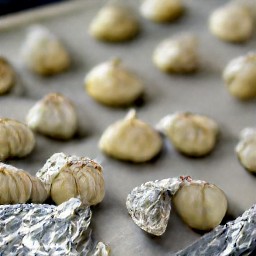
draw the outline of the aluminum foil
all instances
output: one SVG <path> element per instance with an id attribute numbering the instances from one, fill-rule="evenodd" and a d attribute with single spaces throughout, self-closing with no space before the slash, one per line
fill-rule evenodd
<path id="1" fill-rule="evenodd" d="M 127 198 L 126 205 L 127 209 L 133 220 L 139 227 L 147 232 L 152 234 L 158 236 L 162 235 L 165 231 L 167 226 L 170 214 L 171 208 L 171 197 L 177 192 L 181 185 L 186 179 L 190 179 L 190 177 L 182 177 L 178 178 L 172 178 L 161 180 L 151 181 L 133 189 Z"/>
<path id="2" fill-rule="evenodd" d="M 0 205 L 0 256 L 48 256 L 62 256 L 66 255 L 73 256 L 106 256 L 110 255 L 110 249 L 104 243 L 93 241 L 91 234 L 90 223 L 92 214 L 90 208 L 81 204 L 81 200 L 72 198 L 68 201 L 58 206 L 42 204 L 27 204 L 5 205 Z"/>
<path id="3" fill-rule="evenodd" d="M 182 256 L 203 256 L 207 255 L 212 256 L 255 256 L 256 254 L 256 205 L 253 205 L 249 210 L 245 211 L 243 215 L 237 218 L 236 220 L 228 222 L 227 224 L 218 226 L 214 230 L 209 233 L 205 235 L 200 239 L 185 249 L 175 254 L 171 254 L 169 255 Z"/>

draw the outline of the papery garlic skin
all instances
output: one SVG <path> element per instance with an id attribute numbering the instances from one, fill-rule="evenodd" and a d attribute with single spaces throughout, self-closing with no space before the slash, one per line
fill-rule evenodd
<path id="1" fill-rule="evenodd" d="M 184 183 L 178 191 L 174 196 L 172 201 L 176 211 L 180 216 L 185 223 L 192 228 L 204 231 L 208 231 L 214 228 L 220 224 L 226 213 L 228 205 L 226 196 L 223 191 L 216 186 L 202 181 L 193 181 Z"/>
<path id="2" fill-rule="evenodd" d="M 249 11 L 246 7 L 238 4 L 231 3 L 218 8 L 210 15 L 209 22 L 209 28 L 212 34 L 222 40 L 230 42 L 243 42 L 247 40 L 251 37 L 253 30 L 254 22 L 252 16 Z"/>
<path id="3" fill-rule="evenodd" d="M 0 95 L 2 95 L 10 91 L 14 85 L 15 83 L 15 73 L 13 69 L 6 59 L 5 58 L 0 56 Z"/>
<path id="4" fill-rule="evenodd" d="M 89 28 L 89 33 L 98 40 L 107 41 L 113 42 L 126 41 L 131 39 L 137 35 L 139 31 L 139 24 L 137 20 L 133 15 L 129 9 L 116 5 L 110 5 L 102 8 L 96 16 L 92 21 Z"/>
<path id="5" fill-rule="evenodd" d="M 194 114 L 187 112 L 180 112 L 170 115 L 168 115 L 161 120 L 157 125 L 157 129 L 164 133 L 170 140 L 175 148 L 182 153 L 189 156 L 201 157 L 206 155 L 212 151 L 215 145 L 217 140 L 218 130 L 218 126 L 216 122 L 208 117 L 202 115 Z"/>
<path id="6" fill-rule="evenodd" d="M 165 22 L 172 21 L 176 19 L 181 16 L 184 10 L 184 8 L 181 0 L 160 0 L 162 1 L 156 0 L 144 0 L 140 8 L 141 15 L 148 19 L 157 22 Z"/>
<path id="7" fill-rule="evenodd" d="M 61 72 L 67 69 L 70 65 L 70 59 L 69 55 L 67 51 L 59 40 L 49 31 L 45 28 L 41 26 L 34 26 L 30 28 L 21 50 L 21 56 L 24 62 L 29 69 L 41 75 L 53 75 Z"/>
<path id="8" fill-rule="evenodd" d="M 21 169 L 18 169 L 10 165 L 5 164 L 0 162 L 0 178 L 1 182 L 0 191 L 1 196 L 0 197 L 0 204 L 9 204 L 25 203 L 30 200 L 32 203 L 43 203 L 47 198 L 47 193 L 41 181 L 35 177 L 32 176 L 27 172 Z"/>
<path id="9" fill-rule="evenodd" d="M 77 130 L 78 124 L 78 119 L 75 107 L 71 101 L 63 95 L 58 93 L 50 93 L 43 98 L 34 105 L 29 111 L 26 118 L 27 123 L 30 128 L 35 131 L 41 133 L 45 135 L 53 138 L 67 140 L 72 138 Z"/>
<path id="10" fill-rule="evenodd" d="M 162 147 L 162 140 L 160 135 L 149 125 L 138 119 L 137 119 L 135 110 L 131 110 L 125 118 L 116 122 L 108 127 L 102 135 L 99 143 L 99 147 L 103 152 L 112 157 L 121 160 L 127 161 L 131 161 L 136 163 L 148 161 L 155 157 L 160 151 Z"/>
<path id="11" fill-rule="evenodd" d="M 41 170 L 38 171 L 36 175 L 42 182 L 45 186 L 48 193 L 56 204 L 60 204 L 68 200 L 73 197 L 79 198 L 85 204 L 90 205 L 94 205 L 99 203 L 103 200 L 105 193 L 105 188 L 103 175 L 102 168 L 99 164 L 92 160 L 86 157 L 68 156 L 63 153 L 56 153 L 49 158 Z"/>
<path id="12" fill-rule="evenodd" d="M 143 93 L 144 89 L 144 85 L 136 75 L 132 73 L 124 67 L 122 65 L 121 61 L 117 59 L 113 59 L 113 60 L 103 63 L 93 68 L 87 75 L 85 79 L 85 88 L 88 94 L 97 101 L 106 105 L 113 106 L 124 106 L 128 105 L 132 103 Z"/>
<path id="13" fill-rule="evenodd" d="M 181 35 L 174 37 L 169 38 L 160 43 L 156 48 L 153 54 L 153 63 L 161 70 L 165 72 L 172 73 L 189 73 L 194 72 L 198 69 L 199 65 L 199 59 L 197 49 L 197 42 L 195 37 L 191 35 Z"/>
<path id="14" fill-rule="evenodd" d="M 30 128 L 26 125 L 18 121 L 10 119 L 5 118 L 1 119 L 0 117 L 0 161 L 3 161 L 9 158 L 19 157 L 23 157 L 29 154 L 34 149 L 35 145 L 35 138 L 33 133 Z"/>
<path id="15" fill-rule="evenodd" d="M 248 100 L 256 98 L 256 53 L 251 52 L 244 56 L 241 56 L 230 61 L 224 70 L 223 74 L 223 78 L 230 94 L 237 98 L 241 100 Z"/>
<path id="16" fill-rule="evenodd" d="M 241 131 L 241 133 L 240 140 L 235 149 L 235 151 L 240 162 L 247 170 L 251 172 L 256 173 L 256 129 L 254 128 L 246 128 Z"/>

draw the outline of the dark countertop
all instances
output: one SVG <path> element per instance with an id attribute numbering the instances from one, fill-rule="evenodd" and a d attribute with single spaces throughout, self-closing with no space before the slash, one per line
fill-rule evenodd
<path id="1" fill-rule="evenodd" d="M 67 1 L 65 0 L 0 0 L 0 15 L 4 15 L 10 13 L 18 12 L 23 10 L 32 8 L 48 4 L 64 1 Z"/>
<path id="2" fill-rule="evenodd" d="M 51 12 L 51 18 L 47 17 L 34 21 L 47 27 L 60 38 L 70 51 L 73 61 L 72 68 L 64 73 L 53 77 L 43 78 L 32 73 L 25 68 L 18 56 L 28 25 L 21 25 L 23 19 L 32 23 L 33 19 L 26 18 L 29 14 L 24 12 L 23 17 L 16 17 L 20 26 L 0 32 L 0 52 L 10 60 L 18 74 L 19 81 L 11 93 L 0 98 L 0 117 L 8 117 L 23 121 L 29 109 L 48 92 L 59 92 L 73 100 L 78 110 L 80 126 L 80 136 L 66 142 L 56 141 L 37 135 L 37 145 L 32 154 L 25 158 L 7 161 L 8 163 L 28 171 L 33 174 L 42 167 L 45 162 L 53 153 L 60 152 L 93 158 L 103 165 L 106 185 L 106 195 L 102 203 L 93 208 L 92 227 L 96 238 L 110 245 L 112 249 L 112 256 L 166 256 L 183 248 L 201 236 L 183 224 L 176 214 L 172 210 L 166 233 L 161 237 L 154 237 L 147 234 L 135 225 L 129 215 L 125 206 L 127 194 L 135 187 L 147 181 L 190 174 L 194 179 L 201 179 L 215 184 L 225 191 L 229 199 L 230 212 L 235 217 L 255 203 L 256 187 L 256 177 L 247 172 L 239 163 L 234 153 L 234 148 L 237 143 L 240 130 L 246 126 L 256 126 L 255 111 L 255 101 L 239 102 L 228 94 L 221 77 L 222 70 L 231 59 L 255 49 L 256 36 L 243 45 L 229 44 L 220 41 L 209 33 L 207 23 L 210 12 L 224 3 L 222 0 L 209 1 L 201 0 L 194 1 L 184 0 L 187 7 L 186 15 L 174 23 L 161 25 L 140 18 L 142 33 L 131 42 L 120 44 L 109 44 L 98 42 L 89 36 L 87 29 L 90 22 L 106 0 L 81 0 L 82 6 L 75 11 L 60 15 L 59 9 Z M 154 161 L 138 165 L 114 160 L 102 154 L 97 145 L 101 135 L 108 125 L 125 116 L 129 109 L 115 109 L 106 107 L 97 103 L 88 96 L 84 90 L 83 82 L 85 74 L 94 66 L 113 57 L 120 57 L 128 68 L 137 73 L 145 81 L 146 93 L 145 104 L 137 109 L 139 118 L 154 126 L 165 114 L 186 110 L 207 115 L 215 119 L 220 124 L 221 134 L 219 142 L 212 154 L 204 158 L 197 159 L 184 157 L 176 152 L 167 140 L 161 155 Z M 151 60 L 152 53 L 158 43 L 168 37 L 184 31 L 189 31 L 198 35 L 201 68 L 195 75 L 175 76 L 164 74 L 155 68 Z M 127 1 L 138 10 L 139 0 Z M 76 1 L 68 1 L 65 5 L 74 5 Z M 38 16 L 38 10 L 29 15 Z"/>

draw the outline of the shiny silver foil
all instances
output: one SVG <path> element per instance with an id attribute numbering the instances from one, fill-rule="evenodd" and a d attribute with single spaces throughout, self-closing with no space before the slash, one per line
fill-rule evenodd
<path id="1" fill-rule="evenodd" d="M 175 256 L 213 256 L 255 256 L 256 254 L 256 204 L 248 210 L 243 213 L 243 215 L 239 217 L 235 220 L 231 221 L 224 225 L 220 225 L 210 232 L 205 235 L 193 244 L 189 246 L 185 249 L 175 254 L 169 254 Z"/>
<path id="2" fill-rule="evenodd" d="M 150 181 L 140 186 L 133 189 L 127 198 L 126 205 L 127 209 L 133 220 L 139 227 L 147 232 L 152 234 L 158 236 L 162 235 L 165 231 L 167 226 L 170 214 L 171 208 L 171 197 L 177 192 L 181 185 L 186 179 L 190 179 L 190 177 L 181 177 L 179 178 L 172 178 L 154 181 Z"/>
<path id="3" fill-rule="evenodd" d="M 110 249 L 103 243 L 94 241 L 91 236 L 91 231 L 89 227 L 92 215 L 89 207 L 82 205 L 80 200 L 72 198 L 68 201 L 58 206 L 43 204 L 27 204 L 5 205 L 0 205 L 0 256 L 48 256 L 62 256 L 66 255 L 73 256 L 80 256 L 84 255 L 93 256 L 106 256 L 110 255 Z"/>

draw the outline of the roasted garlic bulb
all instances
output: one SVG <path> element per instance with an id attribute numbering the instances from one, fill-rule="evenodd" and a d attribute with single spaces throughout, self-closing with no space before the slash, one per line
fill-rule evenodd
<path id="1" fill-rule="evenodd" d="M 256 173 L 256 129 L 254 128 L 246 128 L 241 131 L 240 137 L 240 141 L 237 145 L 235 149 L 238 158 L 241 164 L 248 170 L 254 173 Z"/>
<path id="2" fill-rule="evenodd" d="M 172 21 L 176 19 L 181 16 L 184 10 L 183 3 L 182 5 L 182 0 L 160 0 L 162 1 L 156 0 L 144 0 L 140 8 L 141 14 L 146 18 L 153 21 L 158 22 L 165 22 Z"/>
<path id="3" fill-rule="evenodd" d="M 200 180 L 199 181 L 191 180 L 183 183 L 179 189 L 175 194 L 172 201 L 176 211 L 180 216 L 185 223 L 192 228 L 199 230 L 208 231 L 214 228 L 220 224 L 222 220 L 226 213 L 228 204 L 227 199 L 224 192 L 216 186 Z"/>
<path id="4" fill-rule="evenodd" d="M 15 73 L 13 69 L 6 59 L 0 56 L 0 95 L 4 94 L 10 91 L 13 86 L 14 86 L 15 82 Z"/>
<path id="5" fill-rule="evenodd" d="M 0 161 L 4 161 L 6 159 L 16 157 L 23 157 L 29 154 L 33 149 L 35 145 L 35 140 L 33 132 L 24 124 L 18 121 L 10 119 L 5 118 L 3 119 L 0 118 Z"/>
<path id="6" fill-rule="evenodd" d="M 89 95 L 96 100 L 101 103 L 111 106 L 124 106 L 128 105 L 132 103 L 143 93 L 144 87 L 141 81 L 134 74 L 130 72 L 122 65 L 121 60 L 117 59 L 110 60 L 112 61 L 105 62 L 93 68 L 85 78 L 85 88 Z"/>
<path id="7" fill-rule="evenodd" d="M 200 115 L 187 112 L 180 112 L 170 115 L 168 115 L 161 120 L 157 125 L 157 129 L 163 132 L 171 141 L 173 145 L 177 150 L 186 155 L 198 157 L 206 155 L 212 151 L 216 143 L 218 131 L 218 126 L 216 122 L 208 117 Z"/>
<path id="8" fill-rule="evenodd" d="M 256 98 L 256 53 L 251 52 L 244 56 L 241 56 L 230 61 L 225 69 L 223 73 L 223 78 L 226 84 L 228 91 L 234 96 L 239 99 L 243 100 L 247 100 L 251 99 Z"/>
<path id="9" fill-rule="evenodd" d="M 102 151 L 108 155 L 121 160 L 136 162 L 144 162 L 150 160 L 156 156 L 160 151 L 162 147 L 162 140 L 159 134 L 149 125 L 138 119 L 137 119 L 135 110 L 131 110 L 123 120 L 120 120 L 109 126 L 103 134 L 99 142 L 99 147 Z"/>
<path id="10" fill-rule="evenodd" d="M 24 203 L 30 201 L 34 203 L 43 203 L 47 198 L 47 193 L 42 182 L 37 178 L 32 176 L 27 172 L 21 169 L 18 169 L 10 165 L 5 164 L 0 162 L 0 178 L 1 182 L 0 191 L 1 196 L 0 199 L 0 204 L 13 204 Z"/>
<path id="11" fill-rule="evenodd" d="M 92 36 L 99 40 L 105 41 L 116 42 L 129 40 L 136 36 L 139 30 L 139 24 L 137 20 L 128 8 L 125 8 L 118 5 L 110 5 L 102 8 L 96 16 L 92 21 L 90 25 L 89 31 Z"/>
<path id="12" fill-rule="evenodd" d="M 233 3 L 229 3 L 215 10 L 211 15 L 209 21 L 209 28 L 212 34 L 222 40 L 230 42 L 243 42 L 247 40 L 251 37 L 253 30 L 253 18 L 249 11 L 245 6 Z"/>
<path id="13" fill-rule="evenodd" d="M 175 37 L 169 38 L 160 43 L 155 50 L 153 54 L 153 61 L 156 66 L 161 70 L 165 72 L 174 73 L 189 73 L 193 72 L 197 70 L 199 65 L 199 59 L 197 51 L 197 42 L 195 37 L 191 35 L 180 35 Z"/>
<path id="14" fill-rule="evenodd" d="M 41 75 L 53 75 L 61 72 L 65 70 L 69 67 L 70 63 L 70 58 L 68 53 L 61 42 L 57 39 L 58 38 L 45 28 L 41 26 L 34 26 L 30 28 L 30 29 L 26 39 L 22 47 L 21 52 L 22 59 L 29 69 Z"/>
<path id="15" fill-rule="evenodd" d="M 102 171 L 102 167 L 94 161 L 86 157 L 68 156 L 63 153 L 56 153 L 49 158 L 41 170 L 38 171 L 36 175 L 44 184 L 48 193 L 56 204 L 60 204 L 74 197 L 79 198 L 84 204 L 93 205 L 100 203 L 103 199 L 105 194 L 104 180 Z"/>
<path id="16" fill-rule="evenodd" d="M 207 231 L 214 228 L 220 224 L 227 210 L 227 200 L 224 192 L 214 185 L 201 180 L 194 180 L 189 176 L 181 176 L 179 177 L 163 179 L 164 180 L 149 181 L 133 189 L 127 197 L 126 206 L 128 211 L 136 225 L 147 232 L 157 236 L 163 235 L 168 225 L 170 215 L 171 207 L 174 207 L 185 223 L 195 229 Z"/>
<path id="17" fill-rule="evenodd" d="M 75 133 L 77 129 L 78 123 L 77 113 L 73 104 L 69 99 L 62 95 L 58 93 L 51 93 L 47 95 L 33 106 L 28 113 L 27 118 L 27 123 L 29 127 L 33 130 L 43 134 L 50 137 L 58 139 L 64 139 L 66 140 L 72 138 Z"/>

